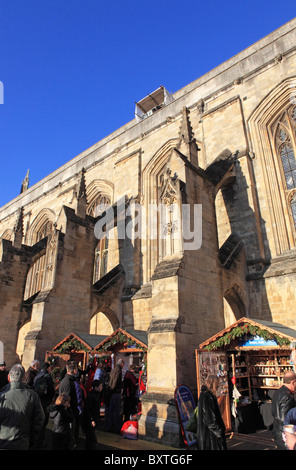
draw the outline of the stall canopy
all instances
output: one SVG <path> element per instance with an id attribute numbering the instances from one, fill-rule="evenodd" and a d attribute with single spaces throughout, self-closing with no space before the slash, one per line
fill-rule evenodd
<path id="1" fill-rule="evenodd" d="M 242 341 L 248 337 L 259 337 L 270 343 L 270 345 L 281 347 L 288 347 L 296 342 L 296 330 L 288 327 L 281 324 L 263 320 L 257 320 L 243 317 L 207 340 L 200 344 L 200 349 L 204 349 L 209 351 L 224 348 L 226 349 L 232 345 L 234 341 L 242 340 Z"/>
<path id="2" fill-rule="evenodd" d="M 115 345 L 120 346 L 126 351 L 130 350 L 147 352 L 148 336 L 147 332 L 140 330 L 134 330 L 130 329 L 126 330 L 119 328 L 108 336 L 102 339 L 100 343 L 97 344 L 95 348 L 94 348 L 96 352 L 102 351 L 106 351 L 112 349 Z"/>
<path id="3" fill-rule="evenodd" d="M 56 345 L 53 349 L 54 352 L 58 351 L 61 352 L 68 352 L 72 350 L 77 350 L 75 351 L 83 350 L 91 352 L 97 345 L 99 343 L 103 341 L 107 336 L 103 335 L 98 335 L 83 333 L 76 333 L 72 332 L 69 334 Z"/>

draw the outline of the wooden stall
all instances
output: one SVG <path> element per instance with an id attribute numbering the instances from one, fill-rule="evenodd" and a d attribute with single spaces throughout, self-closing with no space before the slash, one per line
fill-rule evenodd
<path id="1" fill-rule="evenodd" d="M 111 367 L 113 368 L 116 364 L 118 360 L 122 358 L 124 361 L 123 376 L 129 365 L 133 363 L 136 367 L 135 375 L 139 380 L 140 393 L 145 393 L 147 380 L 147 350 L 148 336 L 147 332 L 139 330 L 134 330 L 130 329 L 126 330 L 119 328 L 103 340 L 94 348 L 94 352 L 100 354 L 100 355 L 109 354 L 111 359 Z"/>
<path id="2" fill-rule="evenodd" d="M 45 360 L 52 362 L 55 366 L 61 369 L 65 367 L 66 362 L 69 360 L 74 360 L 82 370 L 85 370 L 90 359 L 94 353 L 94 349 L 98 342 L 101 342 L 107 337 L 102 335 L 95 335 L 84 333 L 77 333 L 71 332 L 58 343 L 54 346 L 52 350 L 46 352 Z"/>
<path id="3" fill-rule="evenodd" d="M 118 327 L 118 329 L 98 343 L 94 349 L 94 353 L 112 355 L 112 366 L 116 365 L 117 361 L 121 358 L 123 358 L 125 362 L 125 368 L 132 363 L 139 369 L 143 363 L 146 364 L 147 358 L 147 347 L 148 337 L 147 332 L 138 330 L 124 330 Z"/>
<path id="4" fill-rule="evenodd" d="M 267 321 L 250 319 L 244 317 L 202 343 L 196 351 L 197 381 L 198 395 L 207 375 L 215 374 L 221 377 L 221 384 L 218 394 L 218 401 L 227 431 L 234 430 L 244 433 L 254 432 L 258 429 L 265 428 L 271 428 L 273 421 L 271 413 L 271 403 L 273 392 L 282 385 L 284 373 L 295 369 L 295 359 L 296 331 L 283 325 Z"/>

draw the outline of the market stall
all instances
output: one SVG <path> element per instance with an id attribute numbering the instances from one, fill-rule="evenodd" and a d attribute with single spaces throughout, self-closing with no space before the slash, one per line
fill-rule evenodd
<path id="1" fill-rule="evenodd" d="M 104 340 L 106 336 L 83 333 L 77 333 L 71 332 L 54 346 L 51 351 L 46 351 L 45 360 L 52 363 L 57 372 L 61 372 L 64 368 L 68 360 L 72 360 L 76 362 L 78 366 L 81 370 L 85 370 L 88 364 L 93 358 L 93 350 L 98 343 Z"/>
<path id="2" fill-rule="evenodd" d="M 234 430 L 244 433 L 255 432 L 258 428 L 272 428 L 273 419 L 271 413 L 271 402 L 274 391 L 282 385 L 284 373 L 295 369 L 295 363 L 296 331 L 283 325 L 267 321 L 250 319 L 244 317 L 202 343 L 196 351 L 197 380 L 198 394 L 205 379 L 209 374 L 215 374 L 221 377 L 221 384 L 218 393 L 218 400 L 222 415 L 227 431 Z"/>
<path id="3" fill-rule="evenodd" d="M 124 330 L 119 328 L 108 336 L 103 338 L 94 348 L 94 353 L 101 354 L 107 354 L 112 356 L 112 367 L 117 363 L 118 359 L 123 358 L 125 361 L 125 368 L 132 363 L 138 368 L 145 364 L 147 359 L 147 347 L 148 337 L 147 332 L 138 330 Z"/>
<path id="4" fill-rule="evenodd" d="M 131 329 L 125 330 L 119 328 L 107 337 L 104 338 L 94 349 L 93 353 L 101 355 L 107 355 L 110 357 L 111 369 L 115 366 L 118 360 L 122 358 L 124 360 L 123 377 L 129 365 L 134 363 L 137 372 L 136 375 L 139 380 L 139 387 L 141 392 L 144 392 L 146 388 L 147 352 L 148 334 L 144 331 Z"/>

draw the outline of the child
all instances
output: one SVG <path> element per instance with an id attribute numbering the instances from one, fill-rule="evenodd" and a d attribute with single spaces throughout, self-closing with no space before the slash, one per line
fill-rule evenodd
<path id="1" fill-rule="evenodd" d="M 70 397 L 65 394 L 60 394 L 56 399 L 55 404 L 53 404 L 48 407 L 49 415 L 53 423 L 52 433 L 53 441 L 53 450 L 71 450 L 73 447 L 73 440 L 71 430 L 71 424 L 73 420 L 73 414 L 70 408 Z"/>

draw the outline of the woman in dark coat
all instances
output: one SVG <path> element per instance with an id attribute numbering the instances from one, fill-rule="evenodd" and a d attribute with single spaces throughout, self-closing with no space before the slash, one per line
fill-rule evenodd
<path id="1" fill-rule="evenodd" d="M 219 378 L 214 375 L 210 375 L 201 389 L 201 393 L 198 402 L 197 433 L 197 450 L 227 450 L 225 434 L 225 426 L 220 411 L 216 395 L 219 382 Z"/>

